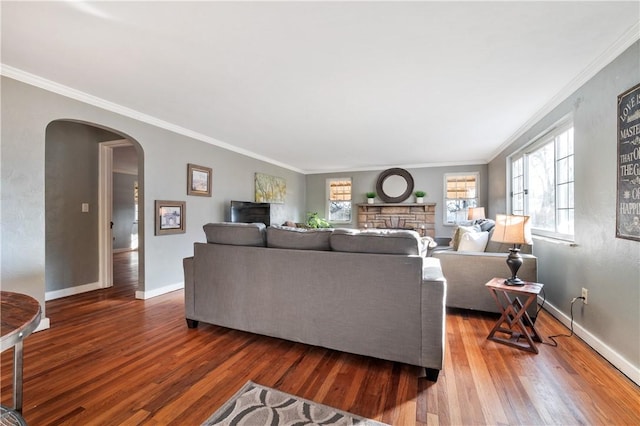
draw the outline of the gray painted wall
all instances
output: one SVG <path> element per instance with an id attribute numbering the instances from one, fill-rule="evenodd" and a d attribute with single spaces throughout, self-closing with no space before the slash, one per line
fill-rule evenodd
<path id="1" fill-rule="evenodd" d="M 119 146 L 113 148 L 112 152 L 113 160 L 113 167 L 114 171 L 122 173 L 137 174 L 138 158 L 135 146 Z"/>
<path id="2" fill-rule="evenodd" d="M 131 238 L 135 217 L 134 185 L 137 180 L 137 175 L 113 172 L 113 205 L 112 216 L 113 226 L 112 230 L 113 238 L 113 249 L 127 249 L 131 248 Z"/>
<path id="3" fill-rule="evenodd" d="M 112 216 L 113 226 L 112 230 L 113 238 L 113 250 L 131 249 L 132 232 L 137 233 L 137 222 L 134 231 L 135 211 L 135 203 L 134 190 L 135 184 L 138 180 L 138 155 L 134 146 L 119 146 L 112 149 L 113 170 L 112 183 L 113 194 L 112 209 Z"/>
<path id="4" fill-rule="evenodd" d="M 473 172 L 479 172 L 480 186 L 480 206 L 486 205 L 488 198 L 488 170 L 486 165 L 471 165 L 465 166 L 410 168 L 406 169 L 414 179 L 414 191 L 422 190 L 428 193 L 424 201 L 428 203 L 436 202 L 436 237 L 451 237 L 454 227 L 447 225 L 443 225 L 444 187 L 444 173 Z M 307 211 L 318 212 L 325 217 L 326 201 L 326 178 L 352 177 L 354 209 L 356 204 L 366 202 L 365 192 L 376 192 L 376 183 L 379 175 L 384 169 L 369 171 L 360 171 L 307 175 Z M 340 227 L 357 227 L 357 217 L 354 213 L 352 223 L 348 225 L 340 225 Z M 408 203 L 416 202 L 413 195 L 404 202 Z M 375 202 L 381 202 L 378 197 Z"/>
<path id="5" fill-rule="evenodd" d="M 582 307 L 578 302 L 574 309 L 575 321 L 634 366 L 640 368 L 640 242 L 615 238 L 616 215 L 617 124 L 616 120 L 617 96 L 640 82 L 640 42 L 636 43 L 564 101 L 490 163 L 489 205 L 491 216 L 506 209 L 506 157 L 567 114 L 572 113 L 574 118 L 575 162 L 575 247 L 539 239 L 534 240 L 534 253 L 539 257 L 539 281 L 545 284 L 546 301 L 569 316 L 570 299 L 581 295 L 581 287 L 589 289 L 589 305 Z"/>
<path id="6" fill-rule="evenodd" d="M 140 184 L 144 186 L 141 214 L 145 216 L 144 229 L 139 230 L 145 239 L 144 256 L 140 261 L 145 267 L 144 281 L 140 284 L 146 293 L 159 290 L 183 282 L 182 258 L 193 254 L 193 241 L 205 241 L 202 225 L 211 221 L 222 220 L 230 199 L 254 200 L 254 172 L 260 172 L 282 177 L 287 181 L 287 202 L 276 209 L 282 217 L 298 218 L 304 215 L 305 195 L 305 175 L 245 156 L 65 97 L 6 77 L 2 77 L 2 119 L 1 174 L 2 178 L 1 209 L 1 281 L 3 290 L 18 291 L 32 295 L 44 306 L 45 296 L 45 132 L 50 122 L 61 119 L 69 119 L 97 124 L 106 128 L 114 129 L 140 144 L 144 152 L 144 166 L 140 171 Z M 185 234 L 154 236 L 154 200 L 184 200 L 187 204 L 187 228 Z M 213 168 L 213 197 L 186 196 L 187 163 L 194 163 Z"/>

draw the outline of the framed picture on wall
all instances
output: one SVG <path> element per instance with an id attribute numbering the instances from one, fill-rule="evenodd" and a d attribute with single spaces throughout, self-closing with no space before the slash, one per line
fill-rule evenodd
<path id="1" fill-rule="evenodd" d="M 269 203 L 282 204 L 285 202 L 286 190 L 286 180 L 280 177 L 272 176 L 261 173 L 255 173 L 255 202 L 265 202 Z"/>
<path id="2" fill-rule="evenodd" d="M 206 196 L 211 197 L 212 193 L 212 169 L 210 168 L 193 164 L 188 164 L 187 177 L 187 195 L 202 196 Z"/>
<path id="3" fill-rule="evenodd" d="M 640 83 L 618 96 L 617 103 L 618 140 L 617 145 L 617 176 L 616 237 L 631 240 L 640 241 Z"/>
<path id="4" fill-rule="evenodd" d="M 183 201 L 175 201 L 155 200 L 155 207 L 156 212 L 155 221 L 155 235 L 161 235 L 185 233 L 186 231 L 186 203 Z"/>

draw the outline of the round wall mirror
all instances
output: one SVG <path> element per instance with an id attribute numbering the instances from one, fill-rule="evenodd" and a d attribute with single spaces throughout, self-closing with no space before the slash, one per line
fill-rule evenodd
<path id="1" fill-rule="evenodd" d="M 399 168 L 392 168 L 384 171 L 379 175 L 376 185 L 377 194 L 384 202 L 391 203 L 399 203 L 404 201 L 413 193 L 414 183 L 412 176 L 407 170 Z"/>

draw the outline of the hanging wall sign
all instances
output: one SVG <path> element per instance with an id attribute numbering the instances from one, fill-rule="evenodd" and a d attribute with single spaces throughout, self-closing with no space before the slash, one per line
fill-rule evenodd
<path id="1" fill-rule="evenodd" d="M 640 84 L 618 96 L 617 120 L 618 126 L 618 157 L 616 223 L 616 237 L 640 241 Z"/>

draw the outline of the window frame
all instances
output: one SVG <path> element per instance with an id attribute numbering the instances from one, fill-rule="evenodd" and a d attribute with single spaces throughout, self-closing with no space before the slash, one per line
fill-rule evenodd
<path id="1" fill-rule="evenodd" d="M 464 211 L 468 212 L 468 207 L 478 207 L 480 200 L 480 172 L 476 171 L 468 171 L 464 172 L 459 172 L 445 173 L 443 176 L 443 226 L 457 226 L 466 222 L 468 222 L 466 213 L 461 219 L 450 222 L 448 219 L 448 201 L 453 200 L 473 200 L 473 203 L 469 203 L 464 207 Z M 451 198 L 447 197 L 448 191 L 448 178 L 456 176 L 475 176 L 475 197 L 461 198 Z"/>
<path id="2" fill-rule="evenodd" d="M 325 183 L 325 216 L 328 222 L 332 224 L 351 224 L 353 221 L 353 179 L 350 177 L 335 177 L 331 178 L 326 178 Z M 350 200 L 331 200 L 331 182 L 337 182 L 340 181 L 350 181 Z M 348 220 L 331 220 L 331 203 L 337 201 L 342 201 L 350 203 L 350 216 Z"/>
<path id="3" fill-rule="evenodd" d="M 511 214 L 522 214 L 531 216 L 530 199 L 530 185 L 529 180 L 532 174 L 529 159 L 533 154 L 538 152 L 549 144 L 553 142 L 553 177 L 554 199 L 554 231 L 537 227 L 532 219 L 532 235 L 571 242 L 575 242 L 575 153 L 575 128 L 572 115 L 564 117 L 546 130 L 535 137 L 522 148 L 507 157 L 507 191 L 506 195 L 508 210 Z M 519 188 L 515 188 L 514 164 L 522 159 L 522 211 L 513 206 Z M 572 134 L 571 147 L 571 153 L 559 159 L 558 147 L 559 137 L 570 130 Z M 559 210 L 568 210 L 572 220 L 571 229 L 573 233 L 560 232 L 559 217 Z M 559 183 L 558 164 L 561 160 L 570 158 L 570 169 L 572 174 L 568 180 Z M 558 186 L 568 184 L 572 187 L 569 197 L 571 206 L 563 207 L 559 201 Z"/>

